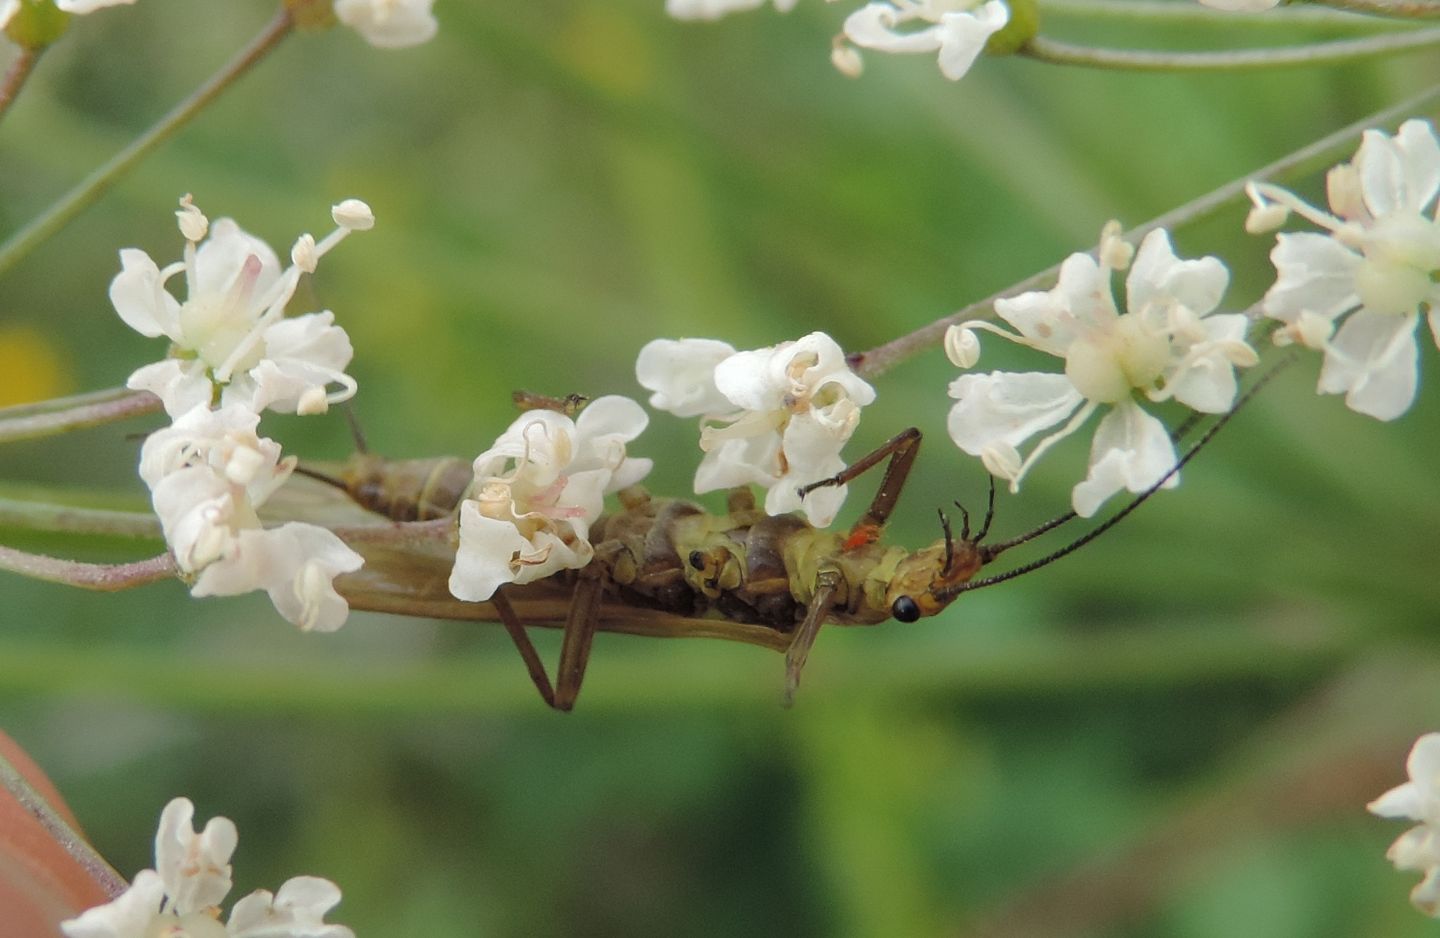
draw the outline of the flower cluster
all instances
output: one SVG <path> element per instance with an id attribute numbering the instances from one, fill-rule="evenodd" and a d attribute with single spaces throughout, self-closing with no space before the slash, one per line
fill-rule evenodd
<path id="1" fill-rule="evenodd" d="M 1406 818 L 1420 822 L 1395 840 L 1387 852 L 1387 858 L 1400 870 L 1424 872 L 1424 877 L 1411 893 L 1411 901 L 1420 910 L 1433 917 L 1440 917 L 1440 733 L 1428 733 L 1417 740 L 1407 758 L 1409 781 L 1390 790 L 1369 804 L 1366 809 L 1379 816 L 1389 818 Z"/>
<path id="2" fill-rule="evenodd" d="M 133 4 L 136 0 L 54 0 L 55 6 L 63 12 L 75 15 L 84 15 L 106 7 L 125 4 Z M 0 30 L 6 29 L 10 21 L 21 9 L 21 0 L 0 0 Z"/>
<path id="3" fill-rule="evenodd" d="M 193 828 L 194 805 L 186 798 L 175 798 L 163 810 L 155 842 L 155 868 L 138 872 L 128 890 L 109 903 L 91 909 L 59 925 L 66 938 L 153 938 L 157 936 L 187 936 L 191 938 L 355 938 L 349 927 L 323 922 L 324 915 L 341 900 L 340 890 L 326 879 L 304 876 L 290 879 L 274 894 L 260 889 L 235 903 L 224 926 L 219 921 L 219 906 L 232 887 L 231 856 L 239 839 L 234 823 L 223 817 L 212 818 L 198 835 Z"/>
<path id="4" fill-rule="evenodd" d="M 842 74 L 857 78 L 864 68 L 859 48 L 899 54 L 938 53 L 940 71 L 953 81 L 965 76 L 992 36 L 1010 23 L 1010 10 L 1003 0 L 875 0 L 850 13 L 832 44 L 831 62 Z M 666 12 L 674 18 L 685 20 L 714 20 L 733 12 L 753 9 L 764 5 L 765 0 L 666 0 Z M 773 0 L 777 10 L 787 12 L 797 0 Z"/>
<path id="5" fill-rule="evenodd" d="M 369 43 L 380 48 L 400 48 L 421 44 L 434 37 L 439 27 L 431 11 L 434 0 L 335 0 L 334 11 L 337 18 L 346 25 L 354 29 Z"/>
<path id="6" fill-rule="evenodd" d="M 1337 165 L 1326 178 L 1330 214 L 1308 204 L 1282 188 L 1253 182 L 1247 189 L 1255 205 L 1246 226 L 1256 232 L 1277 228 L 1292 210 L 1329 233 L 1281 233 L 1271 256 L 1279 276 L 1262 301 L 1265 314 L 1283 323 L 1276 340 L 1302 343 L 1325 353 L 1318 389 L 1322 393 L 1343 393 L 1350 409 L 1383 420 L 1393 419 L 1409 409 L 1417 392 L 1419 347 L 1415 335 L 1422 310 L 1427 314 L 1431 332 L 1440 344 L 1440 142 L 1429 122 L 1410 119 L 1393 138 L 1377 130 L 1367 131 L 1353 162 Z"/>
<path id="7" fill-rule="evenodd" d="M 270 530 L 262 527 L 256 510 L 289 476 L 295 464 L 293 457 L 281 461 L 279 444 L 255 435 L 260 416 L 240 405 L 229 405 L 214 412 L 199 404 L 168 427 L 149 435 L 141 451 L 140 475 L 152 491 L 152 502 L 181 573 L 193 577 L 192 596 L 235 595 L 264 588 L 281 614 L 304 630 L 333 631 L 345 622 L 349 606 L 333 589 L 334 576 L 359 569 L 363 560 L 328 529 L 295 521 Z"/>
<path id="8" fill-rule="evenodd" d="M 833 47 L 832 62 L 841 72 L 852 77 L 860 75 L 863 63 L 855 47 L 890 53 L 938 53 L 939 68 L 946 78 L 957 81 L 966 74 L 984 49 L 991 36 L 1003 29 L 1011 17 L 1004 0 L 894 0 L 890 2 L 871 2 L 849 15 Z"/>
<path id="9" fill-rule="evenodd" d="M 1111 223 L 1103 233 L 1098 258 L 1076 253 L 1063 263 L 1056 288 L 996 301 L 995 311 L 1015 332 L 979 320 L 952 327 L 945 342 L 954 364 L 967 369 L 977 361 L 980 347 L 974 330 L 983 329 L 1064 360 L 1064 374 L 995 372 L 960 376 L 949 389 L 956 402 L 948 418 L 950 436 L 964 452 L 980 457 L 991 474 L 1010 480 L 1012 492 L 1039 457 L 1059 441 L 1077 431 L 1100 408 L 1107 408 L 1092 441 L 1088 477 L 1072 489 L 1072 505 L 1080 516 L 1091 517 L 1109 497 L 1123 489 L 1139 493 L 1158 483 L 1177 463 L 1174 445 L 1164 425 L 1140 406 L 1136 393 L 1151 401 L 1175 400 L 1202 413 L 1218 413 L 1229 409 L 1238 389 L 1233 368 L 1252 365 L 1258 358 L 1245 339 L 1249 319 L 1242 314 L 1215 314 L 1228 282 L 1228 271 L 1217 258 L 1183 261 L 1175 256 L 1167 233 L 1156 229 L 1145 238 L 1131 266 L 1131 250 L 1118 238 L 1118 225 Z M 1112 272 L 1127 268 L 1125 312 L 1118 309 L 1111 287 Z M 1023 460 L 1017 448 L 1036 433 L 1062 422 L 1065 426 L 1041 440 Z"/>
<path id="10" fill-rule="evenodd" d="M 459 545 L 449 584 L 451 594 L 464 601 L 487 601 L 502 584 L 533 582 L 558 571 L 584 567 L 593 556 L 588 527 L 602 514 L 603 496 L 639 482 L 651 469 L 651 460 L 628 457 L 625 445 L 637 437 L 649 420 L 638 403 L 622 396 L 605 396 L 593 401 L 576 419 L 544 408 L 525 412 L 475 462 L 472 495 L 461 503 Z"/>
<path id="11" fill-rule="evenodd" d="M 652 393 L 650 405 L 682 417 L 702 415 L 701 447 L 707 452 L 694 478 L 697 493 L 754 483 L 768 489 L 764 508 L 770 515 L 801 509 L 812 524 L 822 527 L 831 524 L 847 492 L 844 486 L 824 487 L 801 499 L 799 488 L 837 474 L 846 467 L 839 454 L 858 424 L 860 408 L 874 401 L 875 391 L 851 370 L 840 347 L 828 336 L 817 331 L 798 340 L 756 350 L 739 352 L 724 342 L 702 339 L 654 340 L 641 349 L 636 366 L 637 380 Z"/>
<path id="12" fill-rule="evenodd" d="M 355 381 L 343 371 L 353 355 L 350 341 L 328 310 L 287 319 L 283 314 L 302 273 L 313 272 L 319 259 L 351 231 L 369 229 L 375 221 L 367 205 L 354 199 L 342 202 L 332 210 L 338 229 L 319 242 L 304 234 L 292 249 L 292 266 L 282 270 L 272 249 L 225 218 L 211 225 L 187 195 L 176 214 L 186 243 L 183 260 L 161 269 L 140 249 L 121 250 L 122 270 L 111 283 L 110 297 L 121 319 L 146 336 L 164 335 L 172 342 L 169 356 L 130 375 L 129 387 L 155 392 L 174 421 L 149 437 L 142 450 L 140 470 L 179 570 L 192 581 L 192 596 L 233 595 L 263 588 L 284 617 L 306 630 L 332 631 L 344 623 L 349 607 L 332 587 L 335 576 L 360 568 L 361 558 L 328 529 L 296 522 L 265 530 L 255 512 L 293 470 L 294 459 L 280 460 L 280 446 L 255 434 L 262 410 L 315 414 L 355 394 Z M 183 271 L 188 294 L 182 303 L 165 290 L 167 281 Z"/>

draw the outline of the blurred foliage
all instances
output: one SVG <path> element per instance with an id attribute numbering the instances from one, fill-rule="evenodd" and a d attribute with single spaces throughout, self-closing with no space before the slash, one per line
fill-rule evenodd
<path id="1" fill-rule="evenodd" d="M 305 872 L 334 878 L 346 892 L 336 917 L 363 935 L 448 934 L 1404 936 L 1428 933 L 1382 853 L 1401 827 L 1365 816 L 1362 802 L 1403 779 L 1403 755 L 1415 734 L 1436 727 L 1440 404 L 1431 349 L 1417 406 L 1391 426 L 1313 396 L 1314 362 L 1290 370 L 1185 473 L 1185 483 L 1070 560 L 1004 587 L 967 596 L 937 621 L 823 633 L 794 711 L 780 710 L 781 660 L 755 648 L 600 637 L 577 714 L 547 713 L 499 629 L 357 614 L 338 635 L 298 635 L 260 597 L 193 602 L 177 582 L 112 597 L 0 578 L 0 720 L 54 777 L 100 848 L 127 875 L 147 864 L 158 809 L 176 793 L 238 822 L 237 893 Z M 715 336 L 749 348 L 824 328 L 850 350 L 875 346 L 1090 246 L 1107 217 L 1135 225 L 1440 79 L 1440 63 L 1422 54 L 1366 66 L 1239 75 L 1133 76 L 985 60 L 959 85 L 942 81 L 931 61 L 870 56 L 863 80 L 842 80 L 826 61 L 841 11 L 812 0 L 785 17 L 767 9 L 705 25 L 668 21 L 658 0 L 563 0 L 531 5 L 440 3 L 441 36 L 422 48 L 382 54 L 344 30 L 296 38 L 0 285 L 0 398 L 9 401 L 111 386 L 162 350 L 121 325 L 105 297 L 120 246 L 141 246 L 163 263 L 180 255 L 172 208 L 182 192 L 284 249 L 300 231 L 328 231 L 328 205 L 352 194 L 372 203 L 380 223 L 327 258 L 291 310 L 333 308 L 356 344 L 357 410 L 375 450 L 400 456 L 478 453 L 511 418 L 510 390 L 635 394 L 633 354 L 653 336 Z M 267 20 L 267 4 L 149 1 L 77 20 L 0 127 L 0 232 L 17 228 L 191 89 Z M 983 473 L 945 438 L 947 363 L 935 350 L 882 378 L 851 453 L 916 423 L 930 436 L 891 533 L 911 546 L 933 539 L 935 506 L 984 499 Z M 155 420 L 0 450 L 0 480 L 141 506 L 135 438 Z M 1236 272 L 1235 308 L 1264 292 L 1268 244 L 1240 234 L 1241 206 L 1176 234 L 1182 255 L 1221 252 Z M 1075 440 L 998 507 L 1002 537 L 1063 511 L 1086 454 Z M 651 488 L 682 494 L 695 467 L 693 423 L 658 415 L 637 451 L 659 457 Z M 268 431 L 306 459 L 342 458 L 350 437 L 337 417 L 267 420 Z M 1198 46 L 1283 39 L 1281 31 L 1229 19 L 1175 38 Z M 0 530 L 3 542 L 88 556 L 119 556 L 117 545 L 40 541 Z M 1139 38 L 1105 22 L 1076 32 L 1111 45 Z M 990 343 L 987 366 L 1021 366 L 1028 360 Z"/>

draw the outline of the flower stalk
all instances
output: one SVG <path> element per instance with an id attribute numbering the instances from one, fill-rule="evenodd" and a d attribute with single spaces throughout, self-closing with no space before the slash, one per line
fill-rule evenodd
<path id="1" fill-rule="evenodd" d="M 1435 85 L 1408 99 L 1364 118 L 1292 153 L 1242 178 L 1234 180 L 1126 232 L 1126 239 L 1138 240 L 1152 230 L 1159 228 L 1173 229 L 1202 219 L 1245 197 L 1245 186 L 1252 181 L 1277 181 L 1308 172 L 1330 162 L 1352 149 L 1364 131 L 1377 126 L 1388 126 L 1410 115 L 1422 112 L 1440 100 L 1440 85 Z M 851 355 L 849 360 L 856 373 L 867 380 L 873 379 L 928 348 L 941 345 L 949 327 L 969 320 L 992 319 L 995 300 L 1052 285 L 1058 276 L 1061 264 L 1056 264 L 990 296 L 970 304 L 921 328 L 869 350 Z"/>
<path id="2" fill-rule="evenodd" d="M 4 409 L 0 409 L 0 444 L 47 437 L 159 412 L 162 408 L 160 399 L 148 391 L 133 391 L 122 387 Z"/>
<path id="3" fill-rule="evenodd" d="M 165 142 L 274 49 L 292 31 L 293 25 L 289 12 L 282 8 L 265 28 L 231 60 L 195 91 L 126 147 L 93 172 L 57 201 L 46 211 L 0 245 L 0 276 L 12 268 L 35 248 L 57 232 L 95 202 L 137 164 Z"/>
<path id="4" fill-rule="evenodd" d="M 1020 54 L 1046 63 L 1121 70 L 1157 72 L 1247 70 L 1304 66 L 1334 65 L 1370 57 L 1417 50 L 1440 45 L 1440 29 L 1427 29 L 1360 38 L 1291 46 L 1214 52 L 1179 52 L 1119 49 L 1076 45 L 1036 35 L 1020 50 Z"/>
<path id="5" fill-rule="evenodd" d="M 100 564 L 66 560 L 0 546 L 0 569 L 45 581 L 101 592 L 114 592 L 133 588 L 173 577 L 177 572 L 175 561 L 168 553 L 137 562 L 117 564 Z"/>
<path id="6" fill-rule="evenodd" d="M 107 895 L 118 896 L 128 888 L 128 884 L 120 874 L 103 859 L 80 834 L 71 827 L 38 791 L 32 786 L 9 760 L 0 754 L 0 785 L 31 815 L 101 888 Z"/>
<path id="7" fill-rule="evenodd" d="M 2 118 L 16 98 L 35 67 L 43 50 L 38 48 L 22 48 L 0 82 L 0 118 Z"/>

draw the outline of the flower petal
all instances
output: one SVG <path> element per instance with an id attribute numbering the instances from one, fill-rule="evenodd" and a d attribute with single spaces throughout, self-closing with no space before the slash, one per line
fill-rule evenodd
<path id="1" fill-rule="evenodd" d="M 735 349 L 727 343 L 709 339 L 657 339 L 646 344 L 639 353 L 636 364 L 636 377 L 641 386 L 653 392 L 648 401 L 652 407 L 683 417 L 722 413 L 732 409 L 730 402 L 715 385 L 714 371 L 719 363 L 735 353 Z"/>
<path id="2" fill-rule="evenodd" d="M 212 817 L 198 835 L 193 828 L 194 804 L 185 798 L 174 798 L 163 810 L 155 840 L 156 867 L 169 900 L 168 909 L 181 916 L 218 905 L 232 886 L 230 860 L 238 841 L 238 833 L 232 821 L 223 817 Z"/>
<path id="3" fill-rule="evenodd" d="M 939 67 L 943 75 L 950 80 L 959 80 L 967 73 L 984 49 L 990 37 L 1005 27 L 1009 20 L 1008 6 L 998 0 L 988 0 L 978 10 L 946 13 L 941 17 L 940 34 Z"/>
<path id="4" fill-rule="evenodd" d="M 260 269 L 253 286 L 253 296 L 260 297 L 279 280 L 282 268 L 275 252 L 262 240 L 242 230 L 232 218 L 221 218 L 211 226 L 208 239 L 197 247 L 195 262 L 195 282 L 190 285 L 191 301 L 203 295 L 215 296 L 228 293 L 235 281 L 243 272 L 247 259 L 253 255 L 260 261 Z"/>
<path id="5" fill-rule="evenodd" d="M 179 338 L 178 318 L 180 303 L 164 289 L 159 268 L 145 251 L 137 249 L 123 249 L 119 252 L 123 270 L 112 279 L 109 289 L 109 298 L 121 319 L 134 330 L 148 337 L 157 337 L 163 334 L 174 340 Z"/>
<path id="6" fill-rule="evenodd" d="M 1168 432 L 1160 421 L 1147 413 L 1133 401 L 1122 401 L 1114 406 L 1097 427 L 1091 451 L 1089 476 L 1072 490 L 1072 507 L 1081 518 L 1094 516 L 1106 499 L 1124 489 L 1137 493 L 1146 490 L 1174 467 L 1178 459 Z M 1178 485 L 1178 473 L 1166 481 L 1165 489 Z"/>
<path id="7" fill-rule="evenodd" d="M 1346 406 L 1354 411 L 1387 421 L 1402 415 L 1413 403 L 1417 387 L 1419 350 L 1415 335 L 1418 316 L 1375 313 L 1362 309 L 1346 319 L 1328 345 L 1318 385 L 1319 393 L 1346 393 Z"/>
<path id="8" fill-rule="evenodd" d="M 370 44 L 379 48 L 400 48 L 418 45 L 431 39 L 438 32 L 438 24 L 431 11 L 433 0 L 336 0 L 334 8 L 337 19 L 354 29 Z"/>
<path id="9" fill-rule="evenodd" d="M 949 394 L 958 401 L 950 411 L 947 425 L 951 438 L 962 451 L 977 457 L 987 447 L 998 442 L 1016 447 L 1034 434 L 1063 421 L 1083 403 L 1083 398 L 1064 375 L 1045 373 L 1020 373 L 995 372 L 981 375 L 963 375 L 950 384 Z"/>
<path id="10" fill-rule="evenodd" d="M 1142 242 L 1128 274 L 1126 303 L 1130 314 L 1142 313 L 1148 307 L 1179 303 L 1201 317 L 1217 307 L 1228 285 L 1229 271 L 1218 258 L 1208 256 L 1191 260 L 1180 260 L 1174 252 L 1168 232 L 1163 229 L 1156 229 L 1147 234 Z"/>
<path id="11" fill-rule="evenodd" d="M 1428 122 L 1410 119 L 1402 125 L 1397 135 L 1393 138 L 1378 130 L 1367 130 L 1353 163 L 1359 172 L 1366 206 L 1376 218 L 1398 212 L 1421 213 L 1440 188 L 1440 144 Z"/>
<path id="12" fill-rule="evenodd" d="M 88 909 L 76 918 L 60 922 L 60 929 L 67 938 L 143 938 L 151 922 L 159 913 L 164 896 L 164 885 L 158 873 L 147 869 L 138 873 L 127 890 L 107 904 Z"/>

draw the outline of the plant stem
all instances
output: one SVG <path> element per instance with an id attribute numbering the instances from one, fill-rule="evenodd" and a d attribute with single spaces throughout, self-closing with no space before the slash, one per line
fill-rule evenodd
<path id="1" fill-rule="evenodd" d="M 1176 3 L 1159 0 L 1040 0 L 1044 17 L 1072 17 L 1090 20 L 1117 20 L 1206 25 L 1220 27 L 1234 24 L 1238 18 L 1236 14 L 1204 6 L 1198 3 Z M 1333 9 L 1307 5 L 1286 7 L 1243 14 L 1246 27 L 1292 27 L 1298 25 L 1323 25 L 1329 27 L 1348 28 L 1366 32 L 1395 28 L 1402 25 Z M 1345 0 L 1336 0 L 1333 6 L 1343 6 Z"/>
<path id="2" fill-rule="evenodd" d="M 6 272 L 38 245 L 54 234 L 97 200 L 127 172 L 167 140 L 276 46 L 292 29 L 292 21 L 287 10 L 283 7 L 255 39 L 194 92 L 134 141 L 87 177 L 46 211 L 0 245 L 0 274 Z"/>
<path id="3" fill-rule="evenodd" d="M 1020 54 L 1048 63 L 1137 71 L 1223 71 L 1337 64 L 1362 58 L 1440 45 L 1440 28 L 1302 45 L 1217 52 L 1182 52 L 1118 49 L 1075 45 L 1036 36 L 1020 50 Z"/>
<path id="4" fill-rule="evenodd" d="M 34 787 L 30 785 L 10 761 L 0 755 L 0 785 L 12 795 L 25 811 L 35 818 L 46 831 L 110 897 L 115 897 L 127 890 L 128 884 L 120 874 L 104 860 L 84 838 L 70 826 Z"/>
<path id="5" fill-rule="evenodd" d="M 96 535 L 140 539 L 160 539 L 162 534 L 158 518 L 154 514 L 52 504 L 0 496 L 0 526 L 30 531 Z"/>
<path id="6" fill-rule="evenodd" d="M 173 577 L 177 571 L 173 558 L 167 553 L 146 560 L 121 564 L 98 564 L 67 560 L 29 553 L 0 545 L 0 570 L 6 570 L 36 579 L 102 592 L 111 592 L 134 588 Z"/>
<path id="7" fill-rule="evenodd" d="M 0 410 L 0 444 L 61 434 L 160 411 L 163 405 L 159 398 L 150 392 L 118 388 Z"/>
<path id="8" fill-rule="evenodd" d="M 1407 100 L 1371 115 L 1243 177 L 1239 178 L 1130 230 L 1126 238 L 1137 240 L 1156 228 L 1174 228 L 1208 216 L 1233 201 L 1243 197 L 1245 185 L 1251 181 L 1274 181 L 1332 161 L 1355 143 L 1364 130 L 1378 126 L 1386 126 L 1434 104 L 1440 97 L 1440 85 L 1436 85 Z M 872 349 L 851 355 L 848 360 L 859 375 L 870 380 L 929 347 L 940 345 L 949 326 L 970 320 L 993 318 L 993 305 L 996 299 L 1046 287 L 1054 282 L 1061 267 L 1058 263 L 986 298 L 970 304 L 915 331 Z"/>
<path id="9" fill-rule="evenodd" d="M 35 67 L 43 50 L 42 48 L 22 48 L 18 56 L 7 71 L 0 83 L 0 118 L 6 113 Z"/>
<path id="10" fill-rule="evenodd" d="M 1312 0 L 1312 2 L 1342 10 L 1376 16 L 1410 19 L 1433 19 L 1440 18 L 1440 4 L 1432 0 Z"/>

